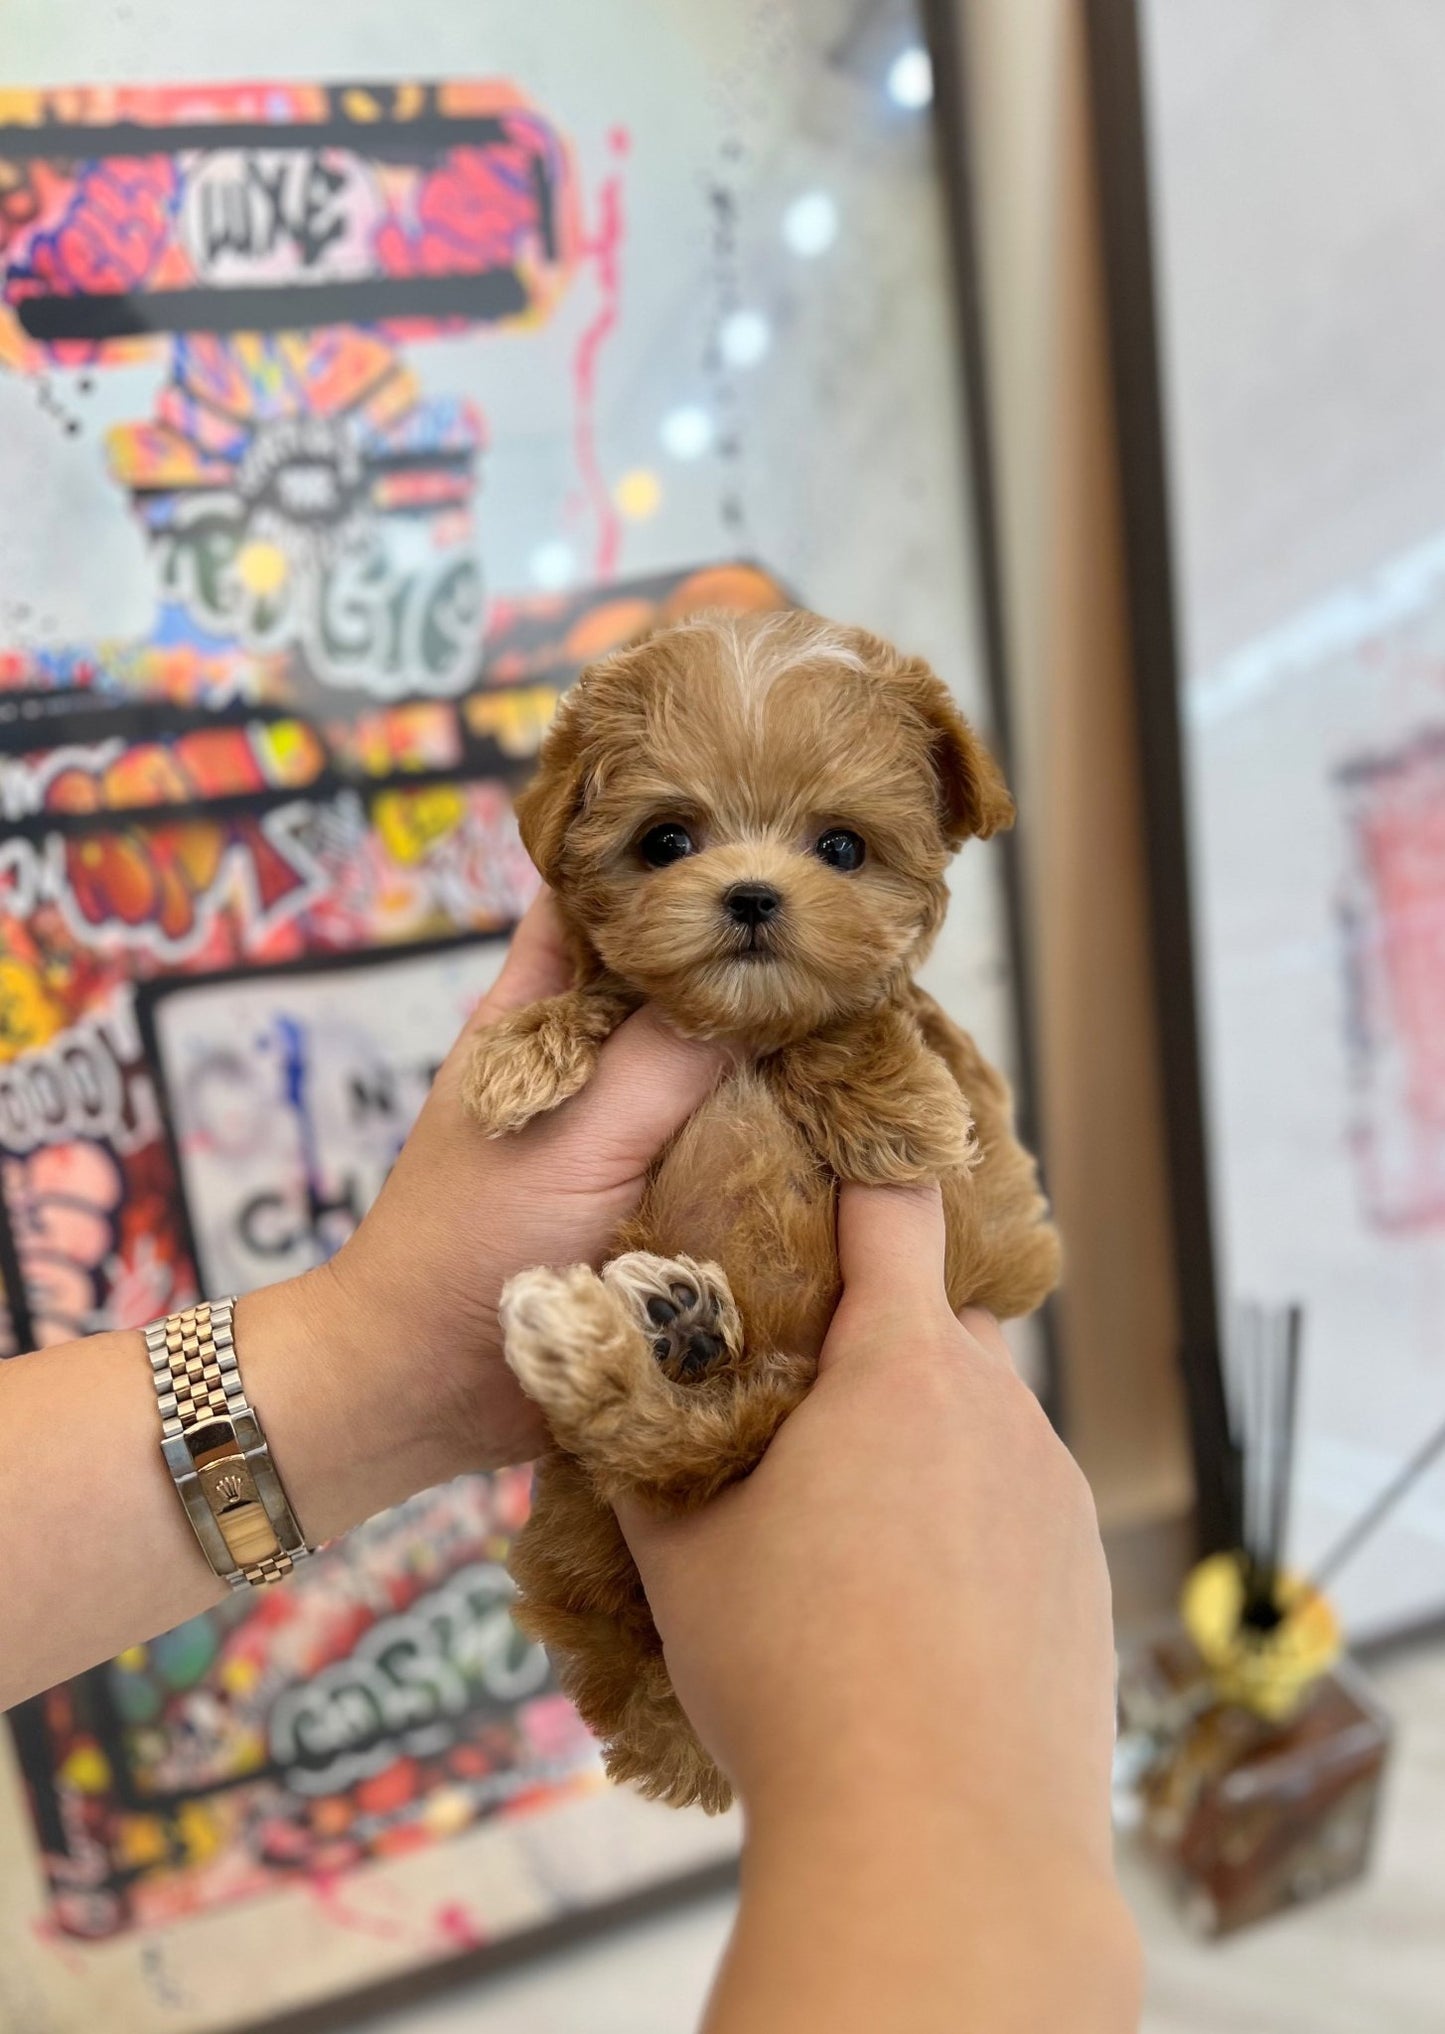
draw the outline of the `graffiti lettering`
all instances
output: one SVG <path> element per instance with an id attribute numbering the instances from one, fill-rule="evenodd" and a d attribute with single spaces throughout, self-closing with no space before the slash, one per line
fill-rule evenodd
<path id="1" fill-rule="evenodd" d="M 377 1119 L 406 1133 L 417 1112 L 417 1096 L 427 1094 L 441 1065 L 438 1060 L 430 1060 L 423 1064 L 408 1068 L 379 1064 L 350 1074 L 347 1085 L 351 1124 L 354 1129 L 363 1130 Z"/>
<path id="2" fill-rule="evenodd" d="M 42 877 L 43 859 L 34 844 L 21 838 L 7 841 L 0 840 L 0 913 L 22 922 L 31 916 L 44 893 Z"/>
<path id="3" fill-rule="evenodd" d="M 0 817 L 13 822 L 34 816 L 45 809 L 48 790 L 56 778 L 74 770 L 95 781 L 125 753 L 125 744 L 119 737 L 106 742 L 86 746 L 66 745 L 51 752 L 38 763 L 25 758 L 0 759 Z"/>
<path id="4" fill-rule="evenodd" d="M 98 1938 L 114 1932 L 124 1916 L 124 1903 L 109 1879 L 109 1852 L 94 1833 L 93 1821 L 98 1819 L 85 1795 L 64 1784 L 58 1789 L 59 1807 L 65 1838 L 65 1852 L 48 1857 L 47 1863 L 57 1889 L 55 1902 L 57 1918 L 68 1933 L 87 1938 Z"/>
<path id="5" fill-rule="evenodd" d="M 358 159 L 335 150 L 268 149 L 254 152 L 226 150 L 205 157 L 187 179 L 181 218 L 181 237 L 199 276 L 211 282 L 233 281 L 241 277 L 277 280 L 296 274 L 339 276 L 365 273 L 369 262 L 369 234 L 383 210 Z"/>
<path id="6" fill-rule="evenodd" d="M 409 565 L 347 514 L 356 489 L 339 459 L 314 454 L 277 472 L 270 491 L 285 504 L 285 516 L 216 493 L 184 508 L 171 529 L 156 534 L 163 585 L 210 630 L 229 634 L 259 654 L 298 642 L 314 675 L 330 684 L 359 687 L 382 699 L 398 698 L 414 691 L 455 695 L 476 675 L 484 609 L 481 569 L 470 552 L 448 551 Z"/>
<path id="7" fill-rule="evenodd" d="M 58 835 L 0 843 L 0 912 L 25 918 L 44 902 L 58 906 L 75 938 L 84 946 L 139 948 L 166 959 L 185 958 L 202 942 L 219 908 L 228 901 L 239 903 L 248 934 L 254 937 L 306 908 L 325 888 L 326 875 L 302 844 L 301 832 L 313 814 L 310 805 L 296 802 L 256 818 L 191 822 L 153 827 L 115 825 L 114 829 L 72 837 Z"/>
<path id="8" fill-rule="evenodd" d="M 396 561 L 375 547 L 342 554 L 317 583 L 315 603 L 303 623 L 307 660 L 318 675 L 334 683 L 358 684 L 379 697 L 396 697 L 416 688 L 435 693 L 457 693 L 473 678 L 479 658 L 483 606 L 480 568 L 472 556 L 450 554 L 413 572 L 398 569 Z"/>
<path id="9" fill-rule="evenodd" d="M 482 1707 L 505 1709 L 542 1689 L 549 1675 L 545 1652 L 519 1635 L 508 1611 L 515 1590 L 503 1567 L 483 1561 L 460 1570 L 440 1589 L 416 1601 L 406 1612 L 373 1625 L 351 1656 L 281 1694 L 270 1713 L 271 1751 L 295 1791 L 312 1795 L 336 1792 L 392 1763 L 400 1753 L 423 1755 L 444 1749 L 459 1737 L 462 1718 Z"/>
<path id="10" fill-rule="evenodd" d="M 96 1311 L 104 1294 L 105 1268 L 115 1253 L 125 1180 L 115 1156 L 101 1143 L 81 1141 L 36 1151 L 27 1158 L 5 1159 L 0 1167 L 38 1347 L 92 1331 L 97 1324 Z"/>
<path id="11" fill-rule="evenodd" d="M 154 1097 L 127 992 L 111 1012 L 82 1021 L 42 1046 L 0 1067 L 0 1147 L 17 1156 L 80 1139 L 103 1140 L 121 1155 L 152 1141 L 159 1128 Z"/>
<path id="12" fill-rule="evenodd" d="M 240 1241 L 260 1258 L 283 1259 L 307 1239 L 319 1243 L 323 1255 L 329 1256 L 358 1225 L 372 1197 L 354 1177 L 345 1181 L 336 1196 L 325 1196 L 312 1188 L 307 1191 L 305 1211 L 297 1211 L 284 1195 L 273 1191 L 260 1192 L 241 1204 L 235 1218 Z M 328 1219 L 339 1216 L 343 1218 L 339 1224 Z"/>

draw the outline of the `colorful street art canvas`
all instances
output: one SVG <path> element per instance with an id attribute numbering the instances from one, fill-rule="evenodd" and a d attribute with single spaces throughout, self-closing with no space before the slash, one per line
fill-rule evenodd
<path id="1" fill-rule="evenodd" d="M 245 1291 L 307 1269 L 343 1244 L 380 1189 L 437 1071 L 472 1008 L 499 972 L 506 944 L 493 940 L 406 948 L 387 958 L 156 983 L 147 991 L 145 1017 L 201 1284 L 205 1291 Z"/>
<path id="2" fill-rule="evenodd" d="M 1382 34 L 1368 4 L 1305 13 L 1230 0 L 1192 9 L 1142 0 L 1143 41 L 1180 605 L 1181 694 L 1214 1204 L 1225 1296 L 1305 1304 L 1305 1354 L 1291 1555 L 1307 1571 L 1373 1503 L 1445 1419 L 1445 550 L 1436 449 L 1445 439 L 1445 391 L 1427 335 L 1445 314 L 1445 276 L 1435 255 L 1445 186 L 1445 136 L 1426 122 L 1397 156 L 1400 112 L 1414 81 L 1445 62 L 1445 17 L 1430 9 Z M 1438 1461 L 1330 1585 L 1352 1637 L 1375 1640 L 1439 1618 L 1445 1603 L 1445 1476 Z"/>
<path id="3" fill-rule="evenodd" d="M 445 1051 L 536 886 L 511 811 L 558 696 L 592 658 L 688 611 L 801 601 L 869 624 L 925 653 L 985 723 L 943 204 L 927 105 L 888 94 L 889 65 L 922 37 L 912 0 L 630 4 L 490 7 L 353 0 L 344 16 L 261 0 L 223 20 L 212 11 L 14 0 L 0 76 L 0 1137 L 0 1357 L 271 1280 L 325 1259 L 365 1213 Z M 234 1601 L 14 1711 L 0 1761 L 0 2030 L 7 2034 L 221 2030 L 244 2010 L 213 1970 L 266 1945 L 244 2012 L 287 2012 L 725 1864 L 737 1831 L 604 1788 L 592 1745 L 507 1616 L 506 1548 L 528 1499 L 522 1471 L 428 1492 L 322 1553 L 280 1591 Z M 933 979 L 1005 1062 L 1014 1041 L 998 868 L 986 853 L 969 864 Z"/>

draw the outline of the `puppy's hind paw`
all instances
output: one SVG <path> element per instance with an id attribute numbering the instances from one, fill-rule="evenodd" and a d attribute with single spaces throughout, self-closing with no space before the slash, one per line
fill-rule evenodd
<path id="1" fill-rule="evenodd" d="M 526 1394 L 547 1413 L 559 1441 L 618 1411 L 638 1375 L 646 1377 L 651 1361 L 651 1349 L 620 1299 L 587 1265 L 562 1269 L 538 1268 L 514 1276 L 503 1290 L 500 1307 L 505 1357 Z"/>
<path id="2" fill-rule="evenodd" d="M 619 1296 L 642 1332 L 648 1337 L 654 1358 L 664 1373 L 677 1382 L 694 1382 L 735 1362 L 743 1348 L 742 1324 L 726 1278 L 718 1266 L 684 1257 L 670 1259 L 645 1252 L 629 1252 L 604 1267 L 603 1281 Z"/>

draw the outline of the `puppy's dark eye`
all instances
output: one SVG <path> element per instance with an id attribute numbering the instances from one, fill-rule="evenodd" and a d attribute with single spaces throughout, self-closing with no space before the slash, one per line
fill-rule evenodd
<path id="1" fill-rule="evenodd" d="M 659 868 L 665 867 L 695 852 L 695 844 L 685 828 L 673 821 L 653 826 L 638 842 L 638 851 L 643 861 L 650 867 Z"/>
<path id="2" fill-rule="evenodd" d="M 852 872 L 862 865 L 866 850 L 862 837 L 850 829 L 830 829 L 816 841 L 814 852 L 828 865 L 843 872 Z"/>

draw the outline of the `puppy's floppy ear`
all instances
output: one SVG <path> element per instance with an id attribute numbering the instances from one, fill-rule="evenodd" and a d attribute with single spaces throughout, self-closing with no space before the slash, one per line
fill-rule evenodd
<path id="1" fill-rule="evenodd" d="M 986 839 L 1013 823 L 1016 809 L 998 765 L 956 705 L 947 688 L 922 659 L 908 659 L 897 673 L 895 681 L 904 688 L 909 704 L 927 728 L 940 798 L 940 812 L 945 838 L 954 849 L 971 837 Z"/>
<path id="2" fill-rule="evenodd" d="M 637 730 L 640 706 L 658 676 L 659 664 L 651 646 L 663 643 L 670 631 L 647 629 L 588 666 L 562 698 L 540 750 L 536 773 L 514 807 L 523 843 L 548 886 L 558 889 L 568 833 L 589 799 L 601 789 L 620 746 Z"/>
<path id="3" fill-rule="evenodd" d="M 524 846 L 546 884 L 557 887 L 568 829 L 581 811 L 586 783 L 586 768 L 583 750 L 588 711 L 584 679 L 562 698 L 541 747 L 535 775 L 516 801 L 515 812 Z"/>

